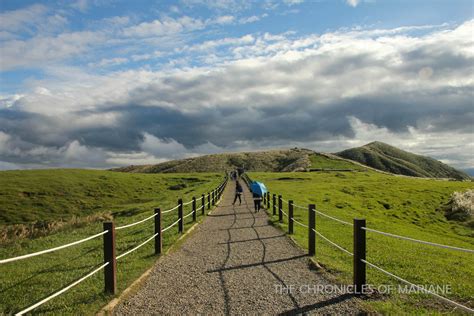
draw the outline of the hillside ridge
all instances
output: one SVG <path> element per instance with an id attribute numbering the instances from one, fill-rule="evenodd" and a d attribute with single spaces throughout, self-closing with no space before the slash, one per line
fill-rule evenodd
<path id="1" fill-rule="evenodd" d="M 360 147 L 352 148 L 334 154 L 340 157 L 361 163 L 375 169 L 390 173 L 416 177 L 435 178 L 448 178 L 460 180 L 467 180 L 471 178 L 463 172 L 430 157 L 420 155 L 408 152 L 379 141 L 375 141 Z"/>

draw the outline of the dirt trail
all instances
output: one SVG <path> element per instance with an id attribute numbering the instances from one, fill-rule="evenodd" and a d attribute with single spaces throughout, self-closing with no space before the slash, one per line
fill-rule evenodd
<path id="1" fill-rule="evenodd" d="M 359 309 L 355 298 L 350 295 L 315 293 L 316 285 L 331 285 L 324 276 L 309 268 L 308 257 L 289 240 L 282 231 L 270 225 L 265 211 L 254 213 L 251 193 L 245 190 L 241 205 L 232 205 L 235 183 L 229 183 L 218 208 L 202 222 L 179 249 L 169 254 L 157 263 L 149 277 L 135 294 L 117 306 L 114 313 L 118 315 L 169 314 L 290 314 L 306 313 L 337 314 L 358 313 Z"/>

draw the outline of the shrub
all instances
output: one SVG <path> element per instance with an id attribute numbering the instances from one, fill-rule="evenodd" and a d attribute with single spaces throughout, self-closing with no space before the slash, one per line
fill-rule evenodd
<path id="1" fill-rule="evenodd" d="M 466 221 L 472 217 L 474 213 L 474 190 L 468 190 L 464 192 L 454 192 L 452 195 L 450 200 L 444 210 L 446 218 L 449 220 Z"/>

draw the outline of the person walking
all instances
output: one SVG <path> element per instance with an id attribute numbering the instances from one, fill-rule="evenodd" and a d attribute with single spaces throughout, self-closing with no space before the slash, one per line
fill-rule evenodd
<path id="1" fill-rule="evenodd" d="M 238 198 L 239 200 L 239 205 L 241 205 L 241 196 L 243 192 L 243 189 L 239 181 L 236 181 L 236 187 L 234 200 L 232 204 L 233 206 L 237 200 Z"/>
<path id="2" fill-rule="evenodd" d="M 261 208 L 261 204 L 262 198 L 261 196 L 255 193 L 253 193 L 254 205 L 255 213 L 259 212 Z"/>

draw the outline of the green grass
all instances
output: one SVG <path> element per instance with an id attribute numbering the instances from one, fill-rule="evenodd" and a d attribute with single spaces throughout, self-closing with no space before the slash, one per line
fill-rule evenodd
<path id="1" fill-rule="evenodd" d="M 383 171 L 411 176 L 422 177 L 463 179 L 467 180 L 471 178 L 466 174 L 432 158 L 414 154 L 401 150 L 397 148 L 381 142 L 373 142 L 364 146 L 350 149 L 337 153 L 338 156 L 344 157 Z"/>
<path id="2" fill-rule="evenodd" d="M 102 171 L 68 170 L 45 170 L 40 171 L 0 172 L 0 184 L 2 215 L 4 209 L 10 210 L 2 218 L 4 223 L 25 223 L 27 219 L 34 220 L 51 220 L 66 219 L 71 216 L 78 216 L 99 213 L 114 213 L 114 222 L 118 225 L 129 223 L 142 219 L 152 214 L 152 209 L 158 206 L 165 210 L 175 205 L 178 198 L 182 197 L 186 201 L 209 191 L 222 180 L 222 174 L 131 174 Z M 16 262 L 0 265 L 0 314 L 16 312 L 49 295 L 85 274 L 103 262 L 102 237 L 73 247 Z M 38 313 L 69 314 L 93 314 L 113 298 L 103 294 L 103 272 L 101 271 L 87 280 L 35 310 Z M 8 258 L 53 247 L 84 238 L 102 231 L 102 223 L 92 222 L 82 227 L 62 230 L 44 237 L 33 239 L 17 239 L 0 248 L 0 258 Z M 153 241 L 138 250 L 119 260 L 117 280 L 119 294 L 156 261 L 157 257 L 153 255 Z M 153 220 L 130 228 L 117 231 L 117 254 L 120 254 L 142 242 L 153 234 Z M 168 249 L 179 237 L 176 226 L 163 234 L 164 250 Z M 163 214 L 163 228 L 177 219 L 177 212 Z M 177 183 L 185 183 L 187 188 L 177 191 L 168 188 Z M 22 197 L 18 192 L 32 192 L 29 200 Z M 185 220 L 185 228 L 190 228 L 192 221 L 192 215 Z M 33 213 L 27 217 L 15 213 Z M 190 205 L 185 207 L 185 215 L 190 211 Z M 43 210 L 38 204 L 43 205 Z"/>
<path id="3" fill-rule="evenodd" d="M 331 159 L 323 155 L 319 154 L 314 154 L 309 156 L 311 164 L 311 168 L 315 169 L 336 170 L 366 170 L 368 169 L 353 163 L 340 159 Z"/>
<path id="4" fill-rule="evenodd" d="M 271 193 L 281 194 L 285 200 L 293 199 L 296 204 L 307 207 L 308 203 L 315 203 L 318 210 L 351 223 L 354 218 L 366 218 L 368 227 L 388 232 L 443 244 L 474 249 L 474 230 L 465 225 L 445 220 L 443 212 L 435 210 L 448 201 L 452 192 L 472 189 L 474 185 L 470 182 L 443 181 L 397 177 L 371 172 L 358 172 L 352 173 L 329 172 L 321 173 L 250 173 L 251 178 L 265 183 Z M 466 253 L 432 247 L 367 232 L 367 260 L 416 284 L 451 285 L 452 292 L 448 297 L 473 308 L 474 279 L 473 255 Z M 432 297 L 420 294 L 401 295 L 395 294 L 380 300 L 370 300 L 367 304 L 379 312 L 394 313 L 418 313 L 451 311 L 453 308 Z M 350 283 L 352 276 L 352 258 L 318 237 L 316 259 L 342 282 Z M 352 228 L 317 215 L 317 230 L 328 238 L 352 252 Z M 374 285 L 400 283 L 368 267 L 368 283 Z M 307 247 L 307 230 L 295 224 L 295 239 L 302 247 Z M 307 211 L 295 208 L 295 219 L 307 223 Z M 287 230 L 287 218 L 281 228 Z M 285 212 L 288 205 L 284 205 Z M 277 218 L 271 219 L 276 222 Z"/>

